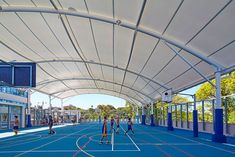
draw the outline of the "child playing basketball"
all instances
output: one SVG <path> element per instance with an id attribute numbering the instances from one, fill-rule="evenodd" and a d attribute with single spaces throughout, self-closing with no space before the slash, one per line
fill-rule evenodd
<path id="1" fill-rule="evenodd" d="M 128 127 L 128 129 L 125 133 L 125 135 L 131 130 L 134 135 L 133 126 L 132 128 L 133 124 L 131 120 L 131 118 L 128 118 L 128 123 L 127 121 Z"/>
<path id="2" fill-rule="evenodd" d="M 53 119 L 51 115 L 49 117 L 49 124 L 48 122 L 49 130 L 49 134 L 54 134 L 56 132 L 52 129 L 53 125 Z"/>
<path id="3" fill-rule="evenodd" d="M 106 138 L 106 142 L 107 144 L 111 142 L 108 141 L 107 128 L 107 118 L 105 115 L 102 128 L 102 138 L 100 139 L 100 143 L 101 145 L 103 143 L 103 139 Z"/>
<path id="4" fill-rule="evenodd" d="M 114 125 L 115 121 L 113 117 L 111 117 L 111 125 L 110 132 L 112 132 L 114 130 L 115 131 Z"/>
<path id="5" fill-rule="evenodd" d="M 13 130 L 16 136 L 18 133 L 19 123 L 18 116 L 15 116 L 14 127 L 13 125 Z"/>
<path id="6" fill-rule="evenodd" d="M 117 127 L 116 130 L 116 134 L 119 134 L 120 123 L 119 116 L 117 116 L 116 119 L 116 123 Z"/>

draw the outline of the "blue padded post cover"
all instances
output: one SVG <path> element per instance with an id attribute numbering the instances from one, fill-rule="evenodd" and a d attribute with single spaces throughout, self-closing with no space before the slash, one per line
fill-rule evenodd
<path id="1" fill-rule="evenodd" d="M 154 121 L 154 115 L 152 113 L 150 116 L 151 121 L 150 125 L 153 126 L 155 126 Z"/>
<path id="2" fill-rule="evenodd" d="M 145 125 L 146 125 L 145 121 L 146 117 L 146 115 L 142 115 L 142 123 L 140 124 Z"/>
<path id="3" fill-rule="evenodd" d="M 226 142 L 226 136 L 224 136 L 223 131 L 223 109 L 215 109 L 215 113 L 214 128 L 214 134 L 212 136 L 212 140 L 213 142 L 224 143 Z"/>
<path id="4" fill-rule="evenodd" d="M 31 120 L 31 115 L 29 113 L 27 121 L 28 119 L 27 124 L 28 127 L 32 127 Z"/>
<path id="5" fill-rule="evenodd" d="M 174 130 L 172 124 L 172 113 L 168 113 L 168 123 L 166 124 L 168 124 L 167 128 L 169 131 L 173 131 Z"/>
<path id="6" fill-rule="evenodd" d="M 198 137 L 198 111 L 197 110 L 193 110 L 193 135 L 194 137 Z"/>

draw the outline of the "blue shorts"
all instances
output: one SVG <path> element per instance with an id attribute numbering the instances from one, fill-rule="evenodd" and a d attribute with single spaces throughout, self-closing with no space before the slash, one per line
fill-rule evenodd
<path id="1" fill-rule="evenodd" d="M 14 126 L 13 128 L 14 130 L 18 130 L 19 127 L 18 126 Z"/>
<path id="2" fill-rule="evenodd" d="M 128 130 L 132 130 L 132 126 L 130 125 L 128 125 Z"/>

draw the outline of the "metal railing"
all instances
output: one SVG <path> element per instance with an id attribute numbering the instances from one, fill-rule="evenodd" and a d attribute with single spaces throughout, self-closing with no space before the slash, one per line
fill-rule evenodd
<path id="1" fill-rule="evenodd" d="M 155 123 L 161 126 L 166 126 L 167 124 L 167 119 L 168 107 L 170 107 L 172 112 L 172 115 L 173 127 L 178 128 L 192 130 L 193 122 L 193 102 L 188 102 L 190 103 L 173 104 L 170 106 L 158 106 L 155 112 Z M 199 131 L 213 133 L 214 121 L 214 115 L 215 99 L 210 99 L 212 100 L 208 100 L 198 101 L 196 104 L 198 112 L 198 123 Z M 224 113 L 224 133 L 228 135 L 235 136 L 235 98 L 234 96 L 230 96 L 228 97 L 224 97 L 222 100 L 222 106 Z"/>

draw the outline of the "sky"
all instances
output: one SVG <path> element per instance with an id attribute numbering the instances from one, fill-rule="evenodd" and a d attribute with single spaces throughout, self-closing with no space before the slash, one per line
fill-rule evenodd
<path id="1" fill-rule="evenodd" d="M 198 89 L 199 89 L 201 85 L 198 85 L 194 87 L 184 91 L 183 91 L 179 93 L 190 94 L 192 95 L 195 94 Z M 193 98 L 190 96 L 184 96 L 186 97 L 191 101 L 193 101 Z M 183 96 L 183 95 L 182 94 L 182 96 Z"/>
<path id="2" fill-rule="evenodd" d="M 77 107 L 81 108 L 86 109 L 90 108 L 92 105 L 94 109 L 95 108 L 100 104 L 109 104 L 114 106 L 115 108 L 120 107 L 124 107 L 126 102 L 126 101 L 120 98 L 115 97 L 107 95 L 99 94 L 83 94 L 85 95 L 81 95 L 65 99 L 63 105 L 64 103 L 64 106 L 71 104 L 76 106 Z M 36 92 L 32 94 L 31 97 L 32 106 L 40 105 L 44 104 L 43 107 L 46 108 L 49 106 L 49 96 L 38 92 Z M 200 85 L 194 87 L 189 89 L 182 92 L 180 93 L 193 94 L 194 94 L 200 86 Z M 61 107 L 61 100 L 55 98 L 55 99 L 52 100 L 52 106 L 55 107 Z M 190 97 L 186 97 L 190 100 L 192 100 L 192 98 Z"/>
<path id="3" fill-rule="evenodd" d="M 101 94 L 83 94 L 85 95 L 81 95 L 73 97 L 68 98 L 64 100 L 64 106 L 71 104 L 81 108 L 86 109 L 90 108 L 92 105 L 94 109 L 95 108 L 100 104 L 109 104 L 114 106 L 115 108 L 120 107 L 124 107 L 126 102 L 126 101 L 120 98 L 115 97 L 107 95 Z M 31 95 L 31 100 L 32 106 L 45 104 L 42 106 L 44 107 L 48 107 L 49 105 L 49 98 L 47 95 L 37 92 L 36 92 Z M 61 100 L 55 98 L 55 99 L 52 100 L 52 106 L 62 107 L 61 106 Z"/>

